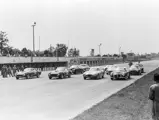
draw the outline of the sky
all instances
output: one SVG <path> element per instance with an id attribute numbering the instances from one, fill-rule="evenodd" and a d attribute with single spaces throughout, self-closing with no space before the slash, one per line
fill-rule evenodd
<path id="1" fill-rule="evenodd" d="M 70 48 L 75 47 L 80 50 L 80 55 L 83 56 L 89 55 L 91 49 L 95 49 L 95 54 L 99 54 L 99 48 L 98 46 L 101 42 L 101 54 L 108 54 L 119 53 L 119 49 L 121 46 L 121 51 L 126 53 L 131 51 L 139 54 L 144 53 L 159 52 L 159 0 L 0 0 L 0 31 L 4 31 L 7 32 L 10 46 L 21 49 L 25 47 L 32 50 L 33 48 L 33 30 L 32 26 L 34 22 L 36 22 L 35 31 L 35 50 L 43 50 L 49 48 L 51 43 L 52 46 L 56 46 L 57 43 L 62 43 L 66 44 Z M 40 41 L 40 49 L 39 46 L 39 39 Z"/>

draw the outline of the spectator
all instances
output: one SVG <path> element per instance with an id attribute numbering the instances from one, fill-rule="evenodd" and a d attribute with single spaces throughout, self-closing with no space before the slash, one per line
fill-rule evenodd
<path id="1" fill-rule="evenodd" d="M 5 64 L 4 69 L 4 77 L 6 78 L 8 74 L 7 73 L 7 66 Z"/>
<path id="2" fill-rule="evenodd" d="M 13 70 L 13 76 L 15 76 L 17 70 L 16 65 L 14 65 Z"/>
<path id="3" fill-rule="evenodd" d="M 22 64 L 21 69 L 21 71 L 24 71 L 24 66 Z"/>
<path id="4" fill-rule="evenodd" d="M 5 76 L 4 77 L 5 70 L 5 66 L 3 64 L 1 72 L 3 79 Z"/>
<path id="5" fill-rule="evenodd" d="M 150 100 L 151 104 L 151 108 L 152 118 L 154 120 L 159 120 L 159 74 L 157 73 L 155 74 L 154 75 L 154 80 L 156 83 L 150 86 L 149 91 L 149 98 L 151 101 Z"/>
<path id="6" fill-rule="evenodd" d="M 9 77 L 13 77 L 12 73 L 12 69 L 10 65 L 8 68 L 8 73 Z"/>

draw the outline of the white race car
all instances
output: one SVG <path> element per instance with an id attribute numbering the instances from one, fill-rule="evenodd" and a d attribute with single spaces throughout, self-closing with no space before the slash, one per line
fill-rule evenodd
<path id="1" fill-rule="evenodd" d="M 110 75 L 112 71 L 113 71 L 117 68 L 119 67 L 116 65 L 111 65 L 107 68 L 106 73 L 108 75 Z"/>
<path id="2" fill-rule="evenodd" d="M 104 73 L 105 73 L 103 69 L 99 67 L 91 67 L 90 70 L 83 73 L 83 78 L 85 79 L 89 78 L 90 79 L 99 79 L 104 78 Z"/>

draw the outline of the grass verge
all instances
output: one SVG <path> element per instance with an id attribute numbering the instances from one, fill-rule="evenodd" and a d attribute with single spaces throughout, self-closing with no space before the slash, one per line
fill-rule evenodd
<path id="1" fill-rule="evenodd" d="M 85 111 L 81 114 L 71 120 L 151 120 L 150 107 L 149 108 L 148 96 L 148 92 L 150 85 L 154 84 L 153 79 L 153 74 L 157 72 L 159 73 L 159 68 L 157 68 L 157 69 L 144 76 L 137 81 L 131 85 L 123 89 L 117 93 L 106 99 L 89 109 Z"/>

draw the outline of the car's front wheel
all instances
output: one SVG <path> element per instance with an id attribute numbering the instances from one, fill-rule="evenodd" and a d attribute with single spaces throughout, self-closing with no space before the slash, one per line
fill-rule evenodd
<path id="1" fill-rule="evenodd" d="M 60 76 L 60 79 L 63 79 L 64 77 L 64 75 L 62 73 Z"/>
<path id="2" fill-rule="evenodd" d="M 20 77 L 16 77 L 17 81 L 19 78 Z"/>
<path id="3" fill-rule="evenodd" d="M 49 76 L 49 79 L 52 79 L 52 76 Z"/>
<path id="4" fill-rule="evenodd" d="M 39 76 L 41 75 L 37 74 L 37 78 L 41 77 Z"/>
<path id="5" fill-rule="evenodd" d="M 68 78 L 72 77 L 71 76 L 71 74 L 68 74 Z"/>
<path id="6" fill-rule="evenodd" d="M 29 73 L 27 76 L 26 74 L 26 79 L 29 79 L 30 77 Z"/>

